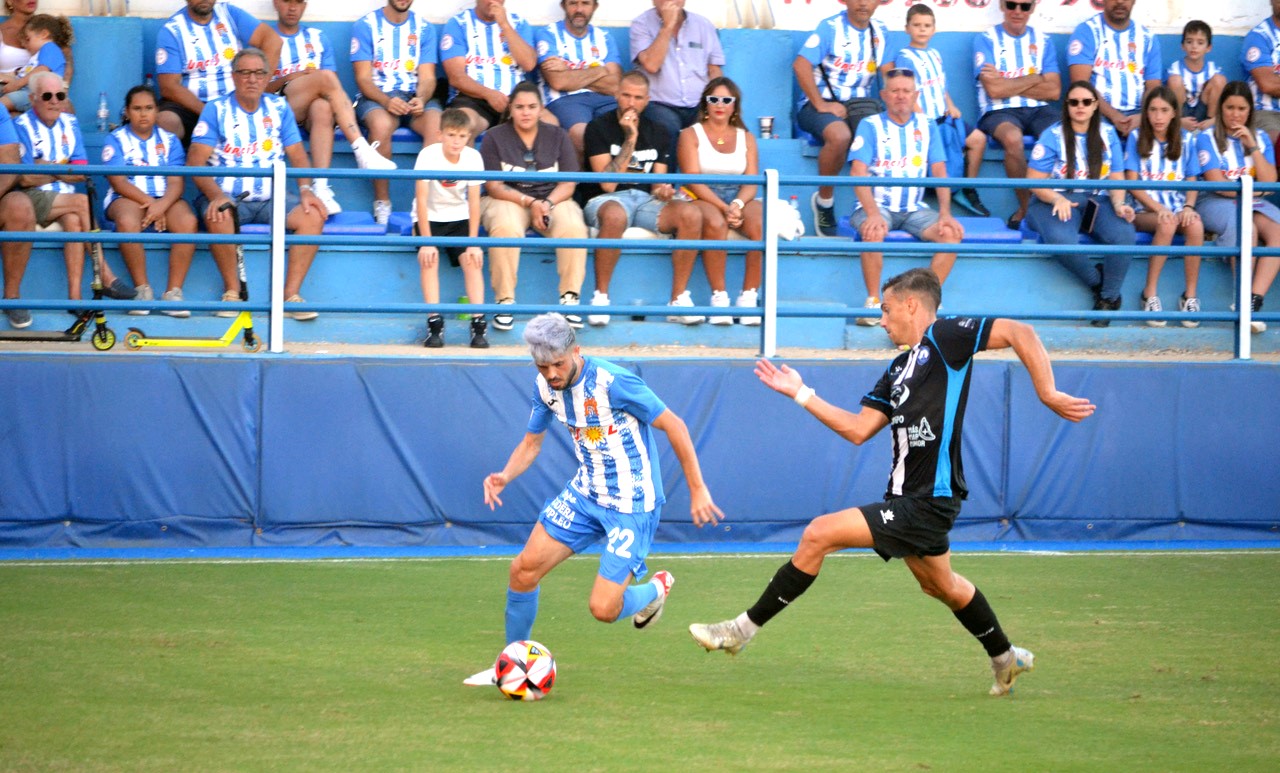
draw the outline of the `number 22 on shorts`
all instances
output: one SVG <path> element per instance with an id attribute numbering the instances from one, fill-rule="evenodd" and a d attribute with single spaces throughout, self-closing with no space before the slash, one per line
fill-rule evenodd
<path id="1" fill-rule="evenodd" d="M 632 555 L 629 549 L 634 541 L 634 532 L 630 529 L 625 529 L 615 526 L 608 532 L 608 542 L 606 549 L 611 553 L 622 558 L 631 558 Z"/>

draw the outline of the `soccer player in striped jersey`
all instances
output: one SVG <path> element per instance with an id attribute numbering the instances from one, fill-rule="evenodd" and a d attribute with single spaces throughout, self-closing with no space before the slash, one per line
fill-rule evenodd
<path id="1" fill-rule="evenodd" d="M 509 96 L 515 86 L 537 68 L 537 55 L 532 46 L 533 32 L 531 26 L 521 16 L 507 12 L 504 0 L 477 0 L 475 8 L 462 11 L 445 23 L 440 40 L 439 54 L 450 86 L 450 107 L 462 108 L 471 119 L 477 135 L 501 121 L 508 106 Z"/>
<path id="2" fill-rule="evenodd" d="M 1130 134 L 1126 150 L 1125 170 L 1127 179 L 1150 181 L 1195 181 L 1200 172 L 1193 134 L 1181 127 L 1177 97 L 1170 88 L 1162 86 L 1150 91 L 1145 98 L 1138 131 Z M 1131 192 L 1138 205 L 1134 223 L 1136 230 L 1153 234 L 1152 246 L 1169 246 L 1177 233 L 1183 232 L 1186 246 L 1202 246 L 1204 239 L 1204 227 L 1196 208 L 1199 191 L 1147 190 L 1135 187 Z M 1179 312 L 1197 312 L 1201 309 L 1197 295 L 1200 256 L 1184 256 L 1185 289 L 1179 301 Z M 1152 255 L 1149 260 L 1146 283 L 1142 296 L 1143 310 L 1150 312 L 1164 311 L 1158 293 L 1158 278 L 1167 259 L 1165 255 Z M 1149 320 L 1147 325 L 1163 328 L 1165 321 Z M 1188 320 L 1181 322 L 1186 327 L 1197 327 L 1199 322 Z"/>
<path id="3" fill-rule="evenodd" d="M 185 177 L 164 173 L 164 167 L 185 166 L 186 156 L 178 137 L 156 125 L 157 99 L 151 87 L 142 85 L 131 88 L 125 98 L 123 125 L 109 134 L 101 151 L 102 164 L 140 167 L 139 174 L 111 176 L 106 177 L 111 187 L 104 202 L 105 219 L 120 233 L 139 233 L 150 228 L 158 233 L 194 234 L 199 224 L 189 205 L 183 198 Z M 168 284 L 160 299 L 166 301 L 181 301 L 183 285 L 194 256 L 195 244 L 174 242 L 169 249 Z M 145 248 L 141 243 L 119 243 L 119 250 L 138 291 L 136 300 L 154 301 L 154 293 L 147 275 Z M 163 312 L 176 317 L 189 317 L 190 311 L 176 309 Z M 129 314 L 146 315 L 148 310 L 131 310 Z"/>
<path id="4" fill-rule="evenodd" d="M 271 76 L 265 53 L 250 47 L 241 50 L 233 60 L 233 92 L 206 105 L 194 129 L 187 160 L 188 166 L 269 168 L 280 158 L 296 169 L 312 167 L 292 112 L 285 97 L 264 93 Z M 242 192 L 250 194 L 239 205 L 240 224 L 270 223 L 273 196 L 286 193 L 272 190 L 272 181 L 268 178 L 227 175 L 218 177 L 200 176 L 193 178 L 199 191 L 195 204 L 211 234 L 232 234 L 232 215 L 221 208 Z M 310 236 L 321 234 L 325 219 L 324 209 L 307 178 L 296 178 L 301 196 L 287 214 L 286 227 L 299 235 Z M 299 291 L 319 246 L 294 244 L 289 249 L 283 292 L 287 303 L 305 303 Z M 240 285 L 233 244 L 214 244 L 209 247 L 224 283 L 223 301 L 238 302 Z M 285 313 L 296 320 L 311 320 L 319 315 L 312 310 Z M 235 317 L 236 310 L 214 312 L 216 316 Z"/>
<path id="5" fill-rule="evenodd" d="M 368 13 L 353 25 L 350 57 L 360 95 L 355 107 L 356 116 L 367 127 L 372 144 L 388 160 L 392 155 L 392 132 L 405 125 L 421 136 L 424 148 L 440 141 L 440 104 L 434 98 L 437 82 L 436 64 L 439 60 L 434 26 L 412 11 L 413 0 L 388 0 L 385 7 Z M 375 222 L 386 225 L 392 210 L 388 180 L 376 178 L 373 182 Z"/>
<path id="6" fill-rule="evenodd" d="M 560 0 L 565 16 L 564 20 L 538 29 L 534 34 L 534 43 L 543 85 L 543 94 L 546 107 L 566 130 L 579 153 L 583 152 L 586 126 L 594 118 L 616 110 L 618 105 L 615 99 L 622 73 L 621 60 L 609 31 L 591 24 L 591 20 L 598 7 L 598 0 Z"/>
<path id="7" fill-rule="evenodd" d="M 162 99 L 157 120 L 158 125 L 179 137 L 184 145 L 189 145 L 192 131 L 206 103 L 229 93 L 234 88 L 230 62 L 242 48 L 251 46 L 264 52 L 269 69 L 274 70 L 280 57 L 281 39 L 274 30 L 237 6 L 213 0 L 186 0 L 186 8 L 174 14 L 157 33 L 155 59 L 157 85 Z"/>
<path id="8" fill-rule="evenodd" d="M 1253 95 L 1256 113 L 1253 118 L 1258 128 L 1264 131 L 1274 140 L 1280 131 L 1280 0 L 1271 0 L 1272 15 L 1259 22 L 1243 39 L 1240 51 L 1240 61 Z"/>
<path id="9" fill-rule="evenodd" d="M 911 70 L 895 69 L 884 72 L 884 88 L 881 93 L 887 111 L 862 120 L 851 147 L 851 176 L 858 177 L 926 178 L 946 176 L 946 158 L 934 121 L 914 111 L 917 101 L 916 74 Z M 950 189 L 937 187 L 938 211 L 931 210 L 923 201 L 924 187 L 855 186 L 857 204 L 849 220 L 864 242 L 882 242 L 890 230 L 905 230 L 923 242 L 958 244 L 964 237 L 964 227 L 952 217 Z M 883 263 L 883 253 L 863 251 L 861 255 L 862 272 L 868 296 L 864 308 L 880 308 L 879 288 Z M 954 252 L 937 252 L 930 263 L 939 281 L 944 281 L 957 258 Z M 876 325 L 876 320 L 870 316 L 857 319 L 859 325 Z"/>
<path id="10" fill-rule="evenodd" d="M 1027 25 L 1036 4 L 1033 0 L 1002 0 L 1000 6 L 1004 22 L 973 38 L 973 67 L 980 117 L 977 129 L 1000 144 L 1004 154 L 1004 170 L 1008 179 L 1022 179 L 1026 176 L 1027 164 L 1024 142 L 1026 137 L 1036 138 L 1059 119 L 1058 111 L 1048 104 L 1061 98 L 1061 80 L 1056 51 L 1050 36 Z M 1019 228 L 1030 201 L 1030 191 L 1018 188 L 1015 193 L 1019 207 L 1006 221 L 1009 228 L 1015 230 Z"/>
<path id="11" fill-rule="evenodd" d="M 986 597 L 972 582 L 952 569 L 949 533 L 968 493 L 962 463 L 962 430 L 974 357 L 979 351 L 1012 348 L 1027 370 L 1037 396 L 1046 407 L 1069 422 L 1080 422 L 1094 413 L 1095 407 L 1088 399 L 1067 394 L 1056 387 L 1050 359 L 1031 325 L 1000 318 L 937 318 L 942 286 L 931 270 L 917 267 L 890 279 L 883 288 L 882 324 L 891 342 L 902 349 L 854 413 L 821 399 L 796 370 L 759 359 L 755 373 L 765 385 L 789 398 L 831 430 L 858 446 L 891 427 L 893 463 L 884 500 L 816 517 L 806 526 L 794 556 L 778 570 L 754 605 L 735 618 L 716 623 L 690 625 L 692 638 L 708 651 L 740 652 L 766 623 L 796 601 L 817 578 L 826 556 L 846 548 L 871 548 L 886 561 L 900 557 L 925 593 L 942 602 L 988 653 L 995 680 L 989 694 L 1000 697 L 1012 692 L 1016 678 L 1034 667 L 1034 654 L 1011 644 Z"/>
<path id="12" fill-rule="evenodd" d="M 1211 127 L 1216 117 L 1217 103 L 1226 79 L 1217 63 L 1206 59 L 1207 54 L 1212 51 L 1212 29 L 1205 21 L 1193 20 L 1184 25 L 1181 44 L 1185 58 L 1173 62 L 1167 70 L 1167 84 L 1183 106 L 1181 125 L 1189 131 L 1198 131 Z"/>
<path id="13" fill-rule="evenodd" d="M 1103 0 L 1103 11 L 1078 25 L 1072 35 L 1068 49 L 1069 81 L 1091 81 L 1102 97 L 1101 115 L 1114 126 L 1122 139 L 1137 128 L 1142 100 L 1146 92 L 1162 84 L 1163 71 L 1160 47 L 1153 33 L 1145 26 L 1131 20 L 1131 13 L 1136 0 Z"/>
<path id="14" fill-rule="evenodd" d="M 538 371 L 526 433 L 500 472 L 491 473 L 483 480 L 484 502 L 491 508 L 503 505 L 501 493 L 537 459 L 547 430 L 556 420 L 565 425 L 573 441 L 579 468 L 560 494 L 543 508 L 522 550 L 510 566 L 503 644 L 531 638 L 542 579 L 564 560 L 605 539 L 588 606 L 593 617 L 607 624 L 631 616 L 637 629 L 657 622 L 675 579 L 668 571 L 658 571 L 650 582 L 635 584 L 648 570 L 645 561 L 657 529 L 665 496 L 654 429 L 664 432 L 680 464 L 689 490 L 691 519 L 696 526 L 714 525 L 723 517 L 703 479 L 694 444 L 683 420 L 665 404 L 638 375 L 608 361 L 582 355 L 572 328 L 562 314 L 537 315 L 522 333 Z M 494 684 L 492 667 L 463 681 L 470 685 Z"/>

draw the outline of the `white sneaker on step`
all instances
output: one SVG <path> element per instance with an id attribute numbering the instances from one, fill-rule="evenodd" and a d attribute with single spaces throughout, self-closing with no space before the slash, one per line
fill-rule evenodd
<path id="1" fill-rule="evenodd" d="M 728 308 L 730 305 L 729 297 L 726 291 L 713 291 L 711 296 L 710 303 L 711 306 L 721 308 Z M 709 324 L 718 326 L 733 325 L 733 317 L 726 315 L 714 315 L 707 318 Z"/>
<path id="2" fill-rule="evenodd" d="M 704 322 L 704 317 L 696 315 L 681 315 L 677 314 L 666 317 L 668 321 L 675 322 L 686 325 L 696 325 Z M 680 308 L 694 306 L 688 290 L 685 290 L 676 298 L 669 303 L 669 307 Z"/>
<path id="3" fill-rule="evenodd" d="M 386 226 L 393 208 L 390 200 L 375 200 L 373 205 L 375 224 Z"/>
<path id="4" fill-rule="evenodd" d="M 758 304 L 758 291 L 755 289 L 743 290 L 736 301 L 735 306 L 739 308 L 756 308 Z M 756 316 L 744 316 L 739 318 L 740 325 L 749 326 L 759 326 L 762 321 L 762 317 Z"/>
<path id="5" fill-rule="evenodd" d="M 589 314 L 587 318 L 588 322 L 591 326 L 606 326 L 610 321 L 610 316 L 606 314 Z M 592 306 L 610 306 L 610 300 L 608 295 L 597 290 L 593 292 L 593 296 L 591 302 Z"/>
<path id="6" fill-rule="evenodd" d="M 338 202 L 334 193 L 326 181 L 317 181 L 313 183 L 312 192 L 320 201 L 325 208 L 327 216 L 332 216 L 342 212 L 342 207 Z"/>
<path id="7" fill-rule="evenodd" d="M 395 170 L 397 166 L 395 162 L 377 152 L 380 143 L 376 141 L 371 144 L 362 139 L 353 145 L 353 151 L 358 168 L 362 169 L 383 170 Z"/>

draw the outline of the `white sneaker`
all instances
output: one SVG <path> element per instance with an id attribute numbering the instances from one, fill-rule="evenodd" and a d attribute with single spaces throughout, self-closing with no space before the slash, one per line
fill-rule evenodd
<path id="1" fill-rule="evenodd" d="M 141 301 L 150 301 L 154 300 L 153 288 L 149 285 L 140 285 L 135 288 L 137 293 L 134 300 Z M 150 310 L 146 309 L 133 309 L 128 311 L 128 315 L 141 316 L 145 316 L 150 314 Z"/>
<path id="2" fill-rule="evenodd" d="M 691 624 L 689 630 L 694 640 L 709 652 L 715 650 L 724 650 L 731 655 L 737 655 L 749 642 L 751 637 L 745 635 L 733 619 L 711 624 Z"/>
<path id="3" fill-rule="evenodd" d="M 312 188 L 312 192 L 319 200 L 324 207 L 326 211 L 327 216 L 332 216 L 342 212 L 342 207 L 338 202 L 334 193 L 326 180 L 314 180 Z"/>
<path id="4" fill-rule="evenodd" d="M 674 584 L 674 576 L 669 572 L 664 570 L 656 573 L 651 581 L 658 588 L 658 594 L 653 601 L 633 616 L 633 624 L 635 628 L 642 629 L 658 621 L 662 614 L 665 602 Z"/>
<path id="5" fill-rule="evenodd" d="M 308 321 L 316 319 L 320 314 L 315 311 L 286 311 L 283 315 L 298 321 Z M 305 299 L 297 294 L 295 294 L 285 299 L 285 303 L 306 303 Z"/>
<path id="6" fill-rule="evenodd" d="M 495 686 L 497 683 L 496 669 L 491 667 L 464 679 L 464 685 L 469 686 Z"/>
<path id="7" fill-rule="evenodd" d="M 1163 312 L 1162 304 L 1158 296 L 1151 296 L 1143 299 L 1143 312 Z M 1150 320 L 1146 321 L 1147 326 L 1161 328 L 1166 326 L 1166 322 L 1162 320 Z"/>
<path id="8" fill-rule="evenodd" d="M 163 293 L 161 297 L 161 301 L 178 302 L 183 301 L 183 293 L 181 288 L 173 288 Z M 176 310 L 161 310 L 165 315 L 177 318 L 186 318 L 190 316 L 190 310 L 178 309 Z"/>
<path id="9" fill-rule="evenodd" d="M 874 317 L 860 317 L 856 319 L 856 324 L 860 326 L 866 326 L 873 327 L 879 325 L 879 318 Z M 864 304 L 864 309 L 875 310 L 879 310 L 881 305 L 879 297 L 868 297 Z"/>
<path id="10" fill-rule="evenodd" d="M 1267 326 L 1265 322 L 1256 319 L 1252 319 L 1250 324 L 1252 333 L 1257 334 L 1263 333 L 1267 330 Z M 1262 310 L 1263 297 L 1253 293 L 1251 297 L 1252 312 L 1256 313 Z"/>
<path id="11" fill-rule="evenodd" d="M 728 308 L 730 305 L 730 300 L 726 291 L 713 291 L 711 297 L 710 305 L 714 307 Z M 733 325 L 733 316 L 715 315 L 707 318 L 709 324 L 718 326 Z"/>
<path id="12" fill-rule="evenodd" d="M 397 168 L 396 162 L 383 156 L 376 151 L 380 144 L 376 141 L 370 145 L 364 138 L 360 138 L 352 145 L 357 166 L 361 169 L 384 170 L 393 170 Z"/>
<path id="13" fill-rule="evenodd" d="M 1179 298 L 1179 311 L 1197 313 L 1201 311 L 1200 303 L 1197 297 L 1186 298 L 1185 294 Z M 1200 322 L 1189 320 L 1185 320 L 1180 323 L 1184 328 L 1195 328 L 1199 326 Z"/>
<path id="14" fill-rule="evenodd" d="M 735 306 L 741 308 L 755 308 L 758 304 L 758 291 L 755 289 L 743 290 L 736 301 Z M 749 326 L 760 326 L 763 317 L 755 316 L 744 316 L 739 318 L 740 325 Z"/>
<path id="15" fill-rule="evenodd" d="M 704 317 L 693 315 L 672 315 L 667 317 L 667 321 L 688 325 L 696 325 L 704 322 Z M 691 300 L 689 291 L 686 290 L 668 304 L 669 307 L 679 308 L 686 307 L 693 307 L 694 305 Z"/>
<path id="16" fill-rule="evenodd" d="M 992 668 L 995 680 L 993 685 L 990 689 L 989 694 L 995 696 L 1001 696 L 1012 693 L 1015 681 L 1020 674 L 1032 671 L 1034 667 L 1034 654 L 1027 650 L 1019 647 L 1013 646 L 1010 651 L 1000 658 L 992 658 Z M 1002 665 L 998 665 L 998 660 L 1007 658 L 1007 662 Z"/>
<path id="17" fill-rule="evenodd" d="M 240 296 L 238 291 L 225 291 L 221 297 L 221 301 L 226 302 L 240 302 Z M 237 317 L 240 311 L 234 310 L 221 310 L 213 312 L 214 317 L 231 318 Z"/>
<path id="18" fill-rule="evenodd" d="M 373 204 L 375 224 L 386 226 L 392 210 L 391 200 L 375 200 Z"/>
<path id="19" fill-rule="evenodd" d="M 577 292 L 567 291 L 560 295 L 559 302 L 561 306 L 570 306 L 575 307 L 579 305 L 579 296 Z M 572 329 L 580 329 L 584 326 L 581 316 L 566 309 L 561 312 Z"/>
<path id="20" fill-rule="evenodd" d="M 492 319 L 492 326 L 495 330 L 502 331 L 508 331 L 512 329 L 514 324 L 514 320 L 513 315 L 506 313 L 496 313 Z M 502 305 L 510 305 L 515 303 L 514 298 L 496 299 L 496 303 Z"/>
<path id="21" fill-rule="evenodd" d="M 603 314 L 591 314 L 587 316 L 588 323 L 592 326 L 606 326 L 610 321 L 610 316 Z M 608 295 L 597 290 L 593 292 L 593 296 L 591 302 L 592 306 L 610 306 L 610 300 Z"/>

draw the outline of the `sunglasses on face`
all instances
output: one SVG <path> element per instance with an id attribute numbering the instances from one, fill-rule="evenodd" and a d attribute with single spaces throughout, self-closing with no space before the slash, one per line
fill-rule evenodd
<path id="1" fill-rule="evenodd" d="M 709 95 L 705 97 L 706 103 L 713 105 L 733 105 L 736 101 L 736 97 L 730 96 Z"/>
<path id="2" fill-rule="evenodd" d="M 45 92 L 40 95 L 41 99 L 46 102 L 55 101 L 62 101 L 66 99 L 67 95 L 65 91 L 60 91 L 56 92 Z"/>
<path id="3" fill-rule="evenodd" d="M 1015 2 L 1012 0 L 1006 0 L 1004 6 L 1007 10 L 1014 11 L 1030 12 L 1033 8 L 1035 2 Z"/>
<path id="4" fill-rule="evenodd" d="M 1066 101 L 1069 107 L 1088 107 L 1094 105 L 1097 100 L 1093 98 L 1068 98 Z"/>
<path id="5" fill-rule="evenodd" d="M 904 68 L 895 68 L 884 72 L 882 76 L 886 79 L 890 78 L 905 77 L 915 78 L 916 74 L 913 70 Z"/>

